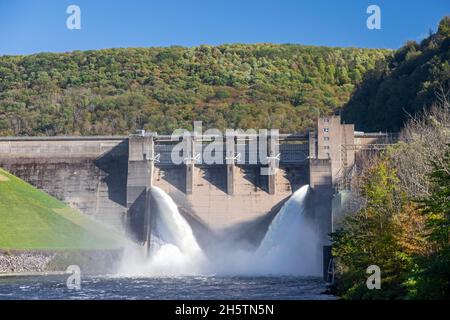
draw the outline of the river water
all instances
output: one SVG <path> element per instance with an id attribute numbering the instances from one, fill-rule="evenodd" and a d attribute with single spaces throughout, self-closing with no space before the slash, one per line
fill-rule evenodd
<path id="1" fill-rule="evenodd" d="M 85 300 L 143 299 L 156 300 L 176 300 L 180 299 L 193 300 L 251 299 L 296 300 L 327 300 L 334 299 L 336 297 L 323 293 L 326 289 L 326 285 L 320 278 L 283 276 L 273 277 L 227 277 L 201 276 L 131 278 L 111 276 L 91 277 L 82 277 L 80 290 L 68 289 L 66 284 L 67 276 L 32 276 L 30 277 L 0 277 L 0 300 L 21 299 L 33 299 L 56 300 L 64 299 Z"/>

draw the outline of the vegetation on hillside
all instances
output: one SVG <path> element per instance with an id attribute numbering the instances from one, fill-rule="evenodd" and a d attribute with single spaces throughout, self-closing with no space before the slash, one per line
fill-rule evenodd
<path id="1" fill-rule="evenodd" d="M 26 250 L 31 249 L 66 249 L 73 250 L 106 249 L 117 248 L 120 241 L 119 237 L 101 225 L 54 198 L 12 175 L 0 168 L 0 249 Z"/>
<path id="2" fill-rule="evenodd" d="M 438 107 L 434 107 L 414 119 L 410 119 L 402 133 L 402 139 L 387 152 L 363 162 L 353 186 L 353 200 L 357 205 L 349 205 L 357 210 L 348 210 L 341 229 L 332 236 L 334 242 L 333 253 L 336 258 L 337 276 L 336 290 L 338 294 L 348 299 L 450 299 L 450 105 L 447 96 Z M 366 285 L 366 268 L 371 265 L 378 265 L 381 270 L 381 290 L 369 290 Z"/>
<path id="3" fill-rule="evenodd" d="M 204 127 L 231 128 L 279 128 L 286 132 L 296 132 L 311 128 L 318 115 L 333 113 L 346 102 L 365 73 L 390 55 L 392 51 L 348 48 L 335 48 L 264 44 L 250 45 L 235 45 L 210 46 L 206 45 L 194 48 L 172 47 L 168 48 L 116 49 L 58 54 L 44 53 L 27 56 L 0 56 L 0 135 L 85 135 L 126 134 L 141 128 L 170 134 L 175 128 L 191 128 L 193 120 L 203 120 Z"/>
<path id="4" fill-rule="evenodd" d="M 285 132 L 296 132 L 312 128 L 316 116 L 338 112 L 344 106 L 342 113 L 346 122 L 355 123 L 357 130 L 372 131 L 399 131 L 409 117 L 436 102 L 436 90 L 447 89 L 450 81 L 450 17 L 441 20 L 438 31 L 419 43 L 411 41 L 397 51 L 267 44 L 185 47 L 95 50 L 59 54 L 45 53 L 26 56 L 0 56 L 0 135 L 83 135 L 126 134 L 142 128 L 170 134 L 175 128 L 191 128 L 193 120 L 201 120 L 207 128 L 280 128 Z"/>
<path id="5" fill-rule="evenodd" d="M 349 123 L 355 123 L 356 129 L 368 132 L 373 131 L 385 131 L 398 132 L 409 118 L 425 109 L 430 107 L 437 102 L 436 92 L 440 92 L 450 90 L 450 17 L 445 17 L 440 23 L 438 31 L 420 42 L 411 41 L 395 52 L 387 64 L 380 63 L 366 74 L 364 81 L 360 84 L 350 100 L 343 109 L 343 118 Z"/>
<path id="6" fill-rule="evenodd" d="M 379 65 L 367 74 L 343 112 L 346 121 L 355 123 L 358 129 L 368 131 L 384 130 L 395 131 L 402 129 L 400 141 L 383 154 L 367 157 L 355 167 L 357 174 L 352 184 L 353 193 L 352 200 L 345 209 L 346 214 L 340 229 L 332 235 L 337 277 L 335 288 L 337 293 L 347 299 L 450 299 L 450 18 L 446 17 L 440 23 L 439 30 L 420 43 L 410 42 L 396 52 L 387 65 Z M 381 290 L 369 290 L 365 284 L 369 275 L 365 272 L 370 265 L 378 265 L 381 270 Z"/>

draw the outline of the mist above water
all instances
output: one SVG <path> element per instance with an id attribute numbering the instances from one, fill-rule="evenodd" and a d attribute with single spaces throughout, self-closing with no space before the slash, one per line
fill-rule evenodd
<path id="1" fill-rule="evenodd" d="M 207 259 L 199 245 L 188 222 L 181 215 L 176 204 L 169 195 L 159 188 L 152 186 L 152 195 L 157 206 L 154 224 L 152 229 L 150 254 L 147 258 L 145 250 L 142 246 L 132 245 L 126 248 L 119 273 L 124 275 L 137 276 L 155 276 L 188 275 L 201 273 L 203 268 L 207 263 Z"/>
<path id="2" fill-rule="evenodd" d="M 319 275 L 321 271 L 319 241 L 317 234 L 306 214 L 306 208 L 305 204 L 307 196 L 309 192 L 309 187 L 307 184 L 295 192 L 278 213 L 270 225 L 266 234 L 256 252 L 257 259 L 263 263 L 260 268 L 262 272 L 281 274 Z"/>
<path id="3" fill-rule="evenodd" d="M 199 245 L 189 224 L 180 213 L 177 206 L 170 196 L 158 187 L 152 187 L 152 195 L 157 206 L 157 213 L 152 230 L 151 249 L 150 256 L 146 257 L 144 248 L 137 245 L 130 245 L 125 252 L 119 274 L 125 276 L 141 276 L 145 277 L 195 275 L 290 275 L 313 276 L 320 275 L 321 270 L 318 237 L 307 217 L 305 203 L 310 187 L 306 185 L 296 191 L 284 205 L 270 224 L 266 234 L 260 244 L 255 250 L 251 250 L 246 246 L 222 239 L 216 243 L 211 244 L 214 249 L 214 254 L 207 256 Z"/>

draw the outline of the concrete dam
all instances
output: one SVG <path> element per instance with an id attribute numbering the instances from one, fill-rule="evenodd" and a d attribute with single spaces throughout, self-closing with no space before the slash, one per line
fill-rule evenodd
<path id="1" fill-rule="evenodd" d="M 122 231 L 131 234 L 137 241 L 144 243 L 148 241 L 152 216 L 152 199 L 149 191 L 153 185 L 169 194 L 189 223 L 198 234 L 229 234 L 237 238 L 245 238 L 250 242 L 260 241 L 275 215 L 294 192 L 304 185 L 310 184 L 311 193 L 308 199 L 309 215 L 320 237 L 322 247 L 329 244 L 328 234 L 333 231 L 332 202 L 338 191 L 346 188 L 348 175 L 360 150 L 384 148 L 388 138 L 388 134 L 355 132 L 352 124 L 342 124 L 339 116 L 318 118 L 316 129 L 305 134 L 281 134 L 275 137 L 267 135 L 267 155 L 264 161 L 251 161 L 260 150 L 250 148 L 250 140 L 262 140 L 260 135 L 237 134 L 231 139 L 223 139 L 224 149 L 214 156 L 223 159 L 222 164 L 208 164 L 200 158 L 214 137 L 206 135 L 193 136 L 185 145 L 187 151 L 181 163 L 174 163 L 172 156 L 177 145 L 183 145 L 184 139 L 183 135 L 162 136 L 155 133 L 143 133 L 127 136 L 36 137 L 0 137 L 0 166 L 33 185 L 79 210 Z M 268 169 L 269 174 L 261 174 L 263 168 Z M 208 238 L 198 240 L 207 244 Z"/>

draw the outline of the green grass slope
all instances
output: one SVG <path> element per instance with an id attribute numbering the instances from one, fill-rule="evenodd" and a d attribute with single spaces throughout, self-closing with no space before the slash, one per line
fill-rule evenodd
<path id="1" fill-rule="evenodd" d="M 42 191 L 37 189 L 20 179 L 0 168 L 0 249 L 25 250 L 98 250 L 119 248 L 120 238 L 105 227 L 73 209 Z"/>

